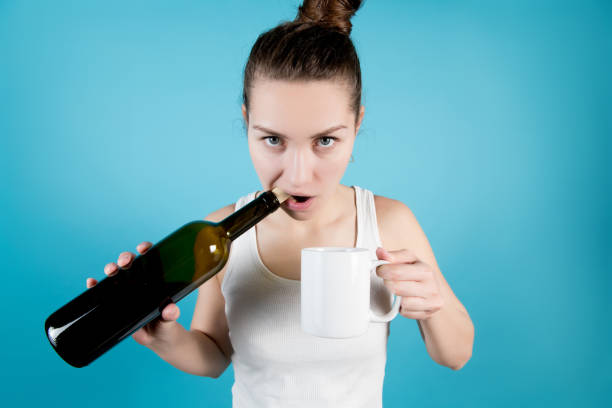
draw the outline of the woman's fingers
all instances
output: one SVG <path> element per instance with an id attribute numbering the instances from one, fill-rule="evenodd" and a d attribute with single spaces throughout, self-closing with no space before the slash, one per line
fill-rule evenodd
<path id="1" fill-rule="evenodd" d="M 118 269 L 118 267 L 116 263 L 112 262 L 105 265 L 104 269 L 104 273 L 108 276 L 111 276 L 117 273 Z"/>
<path id="2" fill-rule="evenodd" d="M 124 268 L 128 268 L 136 257 L 136 254 L 126 251 L 121 253 L 120 254 L 116 263 L 112 262 L 105 265 L 104 269 L 104 273 L 108 276 L 112 276 L 118 272 L 119 267 Z M 144 254 L 151 248 L 153 244 L 147 241 L 144 241 L 137 246 L 137 250 L 140 254 Z"/>
<path id="3" fill-rule="evenodd" d="M 121 253 L 118 258 L 117 262 L 111 262 L 105 265 L 104 269 L 104 273 L 108 276 L 112 276 L 116 274 L 120 268 L 128 268 L 137 255 L 127 251 Z M 137 246 L 138 254 L 144 254 L 151 248 L 153 244 L 147 241 L 144 241 Z M 97 280 L 89 277 L 86 281 L 87 288 L 90 288 L 96 285 L 98 282 Z"/>
<path id="4" fill-rule="evenodd" d="M 145 241 L 141 243 L 136 247 L 138 252 L 141 254 L 143 254 L 151 248 L 153 244 L 151 242 Z"/>
<path id="5" fill-rule="evenodd" d="M 130 252 L 126 252 L 121 253 L 118 258 L 117 262 L 111 262 L 105 265 L 104 269 L 104 273 L 108 276 L 114 276 L 118 271 L 120 266 L 122 268 L 127 268 L 135 258 L 137 256 Z M 144 254 L 151 248 L 153 244 L 147 241 L 144 241 L 137 246 L 138 254 Z M 99 282 L 93 278 L 87 278 L 86 283 L 87 288 L 90 288 L 96 285 Z"/>
<path id="6" fill-rule="evenodd" d="M 136 256 L 132 253 L 127 251 L 121 253 L 118 258 L 117 263 L 118 266 L 124 268 L 128 268 L 131 263 Z"/>
<path id="7" fill-rule="evenodd" d="M 175 304 L 171 303 L 165 307 L 162 311 L 161 318 L 165 321 L 172 321 L 177 320 L 180 315 L 180 311 L 179 307 Z"/>

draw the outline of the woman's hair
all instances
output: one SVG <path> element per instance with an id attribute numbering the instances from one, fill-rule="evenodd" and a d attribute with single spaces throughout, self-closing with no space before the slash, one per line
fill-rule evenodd
<path id="1" fill-rule="evenodd" d="M 276 27 L 261 34 L 253 46 L 244 70 L 243 101 L 248 113 L 249 107 L 249 97 L 254 81 L 258 78 L 295 81 L 324 80 L 336 80 L 347 84 L 350 94 L 350 108 L 355 112 L 357 121 L 361 100 L 361 72 L 358 56 L 350 37 L 352 26 L 350 20 L 362 3 L 362 0 L 304 0 L 303 5 L 299 7 L 297 16 L 294 21 L 284 22 Z"/>

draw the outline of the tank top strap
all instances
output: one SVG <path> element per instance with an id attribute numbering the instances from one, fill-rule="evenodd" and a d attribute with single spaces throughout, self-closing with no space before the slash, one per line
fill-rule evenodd
<path id="1" fill-rule="evenodd" d="M 377 222 L 377 218 L 374 197 L 373 193 L 369 190 L 357 186 L 353 186 L 356 194 L 356 203 L 358 222 L 358 240 L 357 245 L 363 247 L 372 249 L 375 251 L 377 246 L 382 246 Z"/>
<path id="2" fill-rule="evenodd" d="M 257 192 L 252 192 L 248 194 L 239 198 L 236 202 L 234 208 L 234 212 L 238 210 L 250 202 L 255 198 Z"/>
<path id="3" fill-rule="evenodd" d="M 361 229 L 358 239 L 360 248 L 368 248 L 371 260 L 377 260 L 376 252 L 376 248 L 382 245 L 378 227 L 374 196 L 371 191 L 354 186 L 356 191 L 358 219 L 358 228 Z M 371 306 L 372 310 L 378 314 L 384 314 L 391 310 L 391 306 L 393 298 L 390 293 L 385 287 L 383 279 L 379 277 L 373 268 L 371 274 L 370 297 Z"/>
<path id="4" fill-rule="evenodd" d="M 230 252 L 226 267 L 226 271 L 221 285 L 221 289 L 224 294 L 234 273 L 234 269 L 239 268 L 241 263 L 247 262 L 249 261 L 244 259 L 250 255 L 250 247 L 251 231 L 249 230 L 233 241 L 230 248 Z M 240 209 L 253 200 L 254 200 L 257 192 L 252 192 L 244 196 L 239 197 L 234 206 L 234 212 Z"/>

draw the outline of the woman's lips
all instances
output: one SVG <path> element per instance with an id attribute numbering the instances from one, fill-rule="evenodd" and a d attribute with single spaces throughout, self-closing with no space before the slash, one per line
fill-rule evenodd
<path id="1" fill-rule="evenodd" d="M 291 196 L 282 204 L 285 205 L 288 209 L 293 210 L 305 210 L 309 208 L 315 197 L 314 196 L 308 197 L 307 201 L 301 202 L 297 201 L 294 197 L 295 196 Z"/>

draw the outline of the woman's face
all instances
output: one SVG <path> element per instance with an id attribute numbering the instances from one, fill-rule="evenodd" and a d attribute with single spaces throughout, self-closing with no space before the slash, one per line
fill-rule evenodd
<path id="1" fill-rule="evenodd" d="M 312 219 L 314 214 L 332 203 L 352 153 L 354 141 L 363 117 L 364 107 L 361 107 L 358 123 L 355 123 L 355 114 L 350 108 L 349 90 L 345 85 L 332 81 L 315 81 L 301 82 L 258 79 L 250 91 L 250 109 L 247 118 L 245 108 L 242 107 L 247 127 L 249 151 L 256 171 L 264 189 L 268 190 L 276 186 L 293 195 L 312 197 L 307 204 L 307 208 L 299 208 L 291 198 L 282 205 L 288 215 L 297 220 Z"/>

